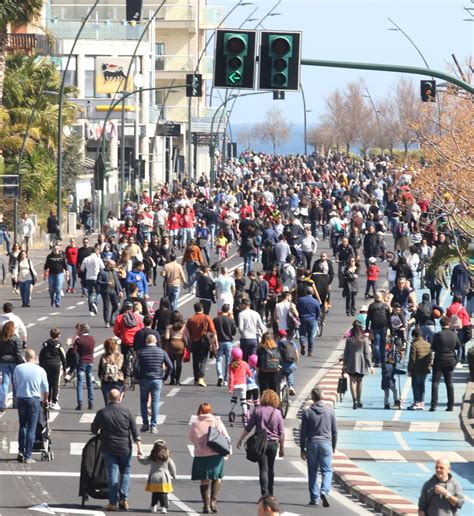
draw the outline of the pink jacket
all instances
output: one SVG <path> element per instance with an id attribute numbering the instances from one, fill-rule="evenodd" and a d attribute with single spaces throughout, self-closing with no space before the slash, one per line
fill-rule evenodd
<path id="1" fill-rule="evenodd" d="M 252 373 L 246 361 L 241 360 L 239 364 L 236 368 L 229 367 L 229 392 L 232 393 L 235 385 L 246 385 L 247 377 L 252 377 Z"/>
<path id="2" fill-rule="evenodd" d="M 200 414 L 197 418 L 191 425 L 189 433 L 189 440 L 194 446 L 194 456 L 198 457 L 218 455 L 215 451 L 211 450 L 207 445 L 208 430 L 210 426 L 214 426 L 224 435 L 230 440 L 230 437 L 224 425 L 220 419 L 211 414 Z"/>

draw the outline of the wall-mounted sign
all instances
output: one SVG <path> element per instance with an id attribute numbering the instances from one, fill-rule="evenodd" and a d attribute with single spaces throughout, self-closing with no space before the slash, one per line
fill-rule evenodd
<path id="1" fill-rule="evenodd" d="M 122 57 L 98 57 L 95 62 L 96 62 L 95 78 L 96 82 L 96 92 L 103 94 L 105 93 L 112 94 L 123 91 L 133 91 L 133 73 L 130 73 L 128 80 L 126 82 L 126 76 L 130 63 L 130 58 Z"/>

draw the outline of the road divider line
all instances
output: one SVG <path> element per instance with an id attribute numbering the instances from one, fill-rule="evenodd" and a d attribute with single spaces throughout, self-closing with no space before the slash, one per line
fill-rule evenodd
<path id="1" fill-rule="evenodd" d="M 194 377 L 188 377 L 186 378 L 182 381 L 181 382 L 182 385 L 187 385 L 194 381 Z"/>
<path id="2" fill-rule="evenodd" d="M 37 321 L 40 322 L 45 320 L 49 318 L 49 316 L 44 316 L 39 318 L 38 317 Z"/>
<path id="3" fill-rule="evenodd" d="M 187 505 L 183 502 L 177 497 L 173 494 L 170 493 L 168 496 L 169 500 L 180 509 L 189 515 L 195 515 L 200 514 Z"/>
<path id="4" fill-rule="evenodd" d="M 178 387 L 174 387 L 165 395 L 168 397 L 174 397 L 180 390 L 180 388 Z"/>

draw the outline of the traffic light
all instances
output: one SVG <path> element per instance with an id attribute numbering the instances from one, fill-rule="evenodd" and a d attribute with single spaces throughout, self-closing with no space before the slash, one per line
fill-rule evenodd
<path id="1" fill-rule="evenodd" d="M 216 30 L 216 40 L 214 66 L 214 87 L 223 88 L 250 89 L 254 89 L 255 67 L 256 31 L 232 30 Z"/>
<path id="2" fill-rule="evenodd" d="M 261 31 L 261 38 L 259 64 L 259 89 L 264 90 L 274 90 L 299 91 L 300 79 L 300 61 L 301 39 L 301 32 L 295 32 Z"/>
<path id="3" fill-rule="evenodd" d="M 186 97 L 202 97 L 202 74 L 186 74 Z"/>
<path id="4" fill-rule="evenodd" d="M 436 80 L 421 80 L 420 82 L 421 94 L 421 98 L 422 102 L 436 102 Z"/>
<path id="5" fill-rule="evenodd" d="M 126 19 L 128 22 L 135 21 L 135 22 L 141 20 L 142 9 L 142 5 L 143 1 L 141 0 L 126 0 Z"/>

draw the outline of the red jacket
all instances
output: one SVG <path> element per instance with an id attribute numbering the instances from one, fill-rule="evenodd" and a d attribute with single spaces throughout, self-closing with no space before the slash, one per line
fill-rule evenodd
<path id="1" fill-rule="evenodd" d="M 463 327 L 470 326 L 470 318 L 464 306 L 459 303 L 452 303 L 447 309 L 446 313 L 446 317 L 450 318 L 453 315 L 457 315 L 461 321 Z"/>
<path id="2" fill-rule="evenodd" d="M 133 315 L 137 322 L 136 326 L 132 327 L 127 326 L 123 319 L 125 314 L 121 314 L 117 316 L 114 325 L 114 333 L 117 337 L 121 339 L 121 344 L 131 347 L 133 346 L 134 337 L 136 333 L 145 327 L 141 319 L 138 315 L 134 314 Z"/>
<path id="3" fill-rule="evenodd" d="M 376 281 L 380 272 L 380 270 L 377 265 L 373 264 L 372 264 L 368 266 L 367 271 L 367 280 L 374 281 Z"/>
<path id="4" fill-rule="evenodd" d="M 78 249 L 78 247 L 67 246 L 65 250 L 65 253 L 67 264 L 72 265 L 77 265 Z"/>

